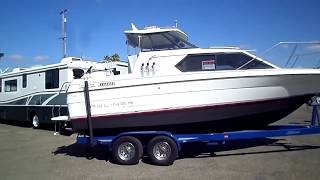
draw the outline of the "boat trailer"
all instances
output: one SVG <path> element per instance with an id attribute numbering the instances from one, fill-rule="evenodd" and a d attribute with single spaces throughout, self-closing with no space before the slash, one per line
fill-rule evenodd
<path id="1" fill-rule="evenodd" d="M 143 155 L 147 155 L 149 158 L 152 164 L 159 165 L 171 165 L 182 151 L 182 145 L 185 143 L 194 143 L 199 142 L 210 146 L 214 145 L 218 146 L 224 144 L 229 141 L 246 140 L 275 137 L 294 136 L 317 134 L 320 134 L 319 117 L 318 109 L 320 105 L 320 97 L 316 101 L 312 102 L 312 116 L 310 125 L 305 126 L 297 125 L 279 125 L 269 126 L 265 129 L 261 130 L 239 131 L 207 134 L 175 134 L 164 131 L 144 131 L 126 132 L 113 136 L 99 136 L 77 135 L 77 144 L 90 144 L 90 148 L 98 144 L 107 146 L 109 152 L 111 152 L 113 160 L 117 163 L 126 165 L 137 164 Z M 91 123 L 88 127 L 92 127 Z"/>

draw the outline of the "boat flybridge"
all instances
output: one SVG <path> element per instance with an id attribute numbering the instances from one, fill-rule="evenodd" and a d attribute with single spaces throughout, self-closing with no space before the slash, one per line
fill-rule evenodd
<path id="1" fill-rule="evenodd" d="M 174 133 L 196 132 L 200 133 L 240 129 L 248 129 L 254 127 L 263 127 L 288 115 L 306 102 L 313 96 L 320 92 L 320 70 L 314 69 L 282 69 L 244 50 L 237 48 L 216 48 L 202 49 L 189 42 L 186 34 L 176 27 L 161 28 L 157 27 L 150 27 L 140 30 L 133 25 L 131 30 L 125 31 L 126 41 L 130 53 L 128 57 L 130 74 L 114 76 L 104 76 L 88 74 L 81 78 L 73 80 L 69 88 L 67 97 L 68 101 L 69 117 L 72 121 L 73 129 L 79 132 L 86 133 L 87 127 L 86 99 L 84 95 L 84 81 L 89 81 L 88 89 L 93 131 L 98 132 L 118 133 L 126 131 L 147 130 L 162 130 Z"/>

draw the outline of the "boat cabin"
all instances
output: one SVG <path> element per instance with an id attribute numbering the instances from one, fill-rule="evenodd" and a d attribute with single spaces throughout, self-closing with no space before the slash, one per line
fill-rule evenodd
<path id="1" fill-rule="evenodd" d="M 196 46 L 188 41 L 188 36 L 182 31 L 175 27 L 164 28 L 154 27 L 154 26 L 139 30 L 133 25 L 132 30 L 124 31 L 127 39 L 129 67 L 129 72 L 134 73 L 141 73 L 142 75 L 151 74 L 153 75 L 158 74 L 176 74 L 184 72 L 206 71 L 229 70 L 263 69 L 278 68 L 274 65 L 244 50 L 237 48 L 223 47 L 203 49 Z"/>

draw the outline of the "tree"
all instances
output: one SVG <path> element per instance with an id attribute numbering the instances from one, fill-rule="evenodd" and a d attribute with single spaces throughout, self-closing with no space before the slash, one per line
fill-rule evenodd
<path id="1" fill-rule="evenodd" d="M 110 56 L 106 55 L 105 57 L 104 55 L 103 61 L 109 61 Z"/>
<path id="2" fill-rule="evenodd" d="M 120 56 L 116 53 L 111 56 L 107 56 L 109 55 L 104 56 L 104 59 L 103 60 L 107 62 L 111 62 L 120 61 Z"/>
<path id="3" fill-rule="evenodd" d="M 111 56 L 111 58 L 112 60 L 110 61 L 120 61 L 120 57 L 116 52 L 115 54 Z"/>

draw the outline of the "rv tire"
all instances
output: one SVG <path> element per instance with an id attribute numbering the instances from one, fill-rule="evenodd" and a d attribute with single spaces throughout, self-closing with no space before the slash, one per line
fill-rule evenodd
<path id="1" fill-rule="evenodd" d="M 38 116 L 35 112 L 33 116 L 32 114 L 31 123 L 31 124 L 34 129 L 38 129 L 40 125 L 40 121 Z"/>

